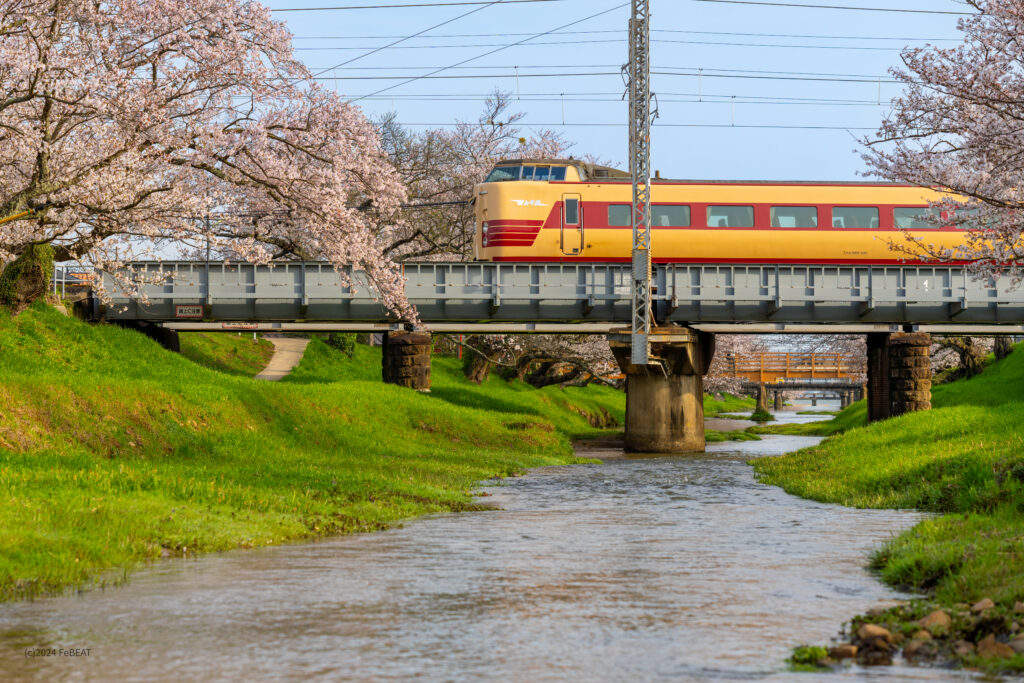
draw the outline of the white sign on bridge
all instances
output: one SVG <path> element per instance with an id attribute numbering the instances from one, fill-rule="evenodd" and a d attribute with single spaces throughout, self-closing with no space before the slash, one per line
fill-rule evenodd
<path id="1" fill-rule="evenodd" d="M 203 319 L 203 306 L 198 304 L 191 304 L 187 305 L 175 305 L 175 318 L 199 319 Z"/>

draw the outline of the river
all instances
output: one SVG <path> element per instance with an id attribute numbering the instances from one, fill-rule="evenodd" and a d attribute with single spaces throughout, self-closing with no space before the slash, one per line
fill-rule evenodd
<path id="1" fill-rule="evenodd" d="M 339 680 L 600 680 L 811 680 L 818 677 L 789 673 L 782 663 L 794 645 L 826 643 L 848 617 L 903 596 L 886 588 L 863 568 L 871 548 L 920 519 L 915 513 L 850 509 L 803 500 L 754 481 L 749 457 L 780 454 L 817 442 L 812 438 L 779 436 L 756 442 L 712 444 L 705 455 L 628 460 L 609 450 L 591 451 L 603 464 L 545 468 L 483 488 L 501 510 L 427 517 L 381 533 L 333 538 L 319 542 L 163 561 L 132 575 L 126 586 L 81 595 L 0 605 L 0 669 L 5 680 Z M 838 676 L 860 680 L 949 680 L 963 676 L 954 672 L 895 666 L 875 669 L 847 668 Z M 89 648 L 89 656 L 26 658 L 26 647 Z"/>

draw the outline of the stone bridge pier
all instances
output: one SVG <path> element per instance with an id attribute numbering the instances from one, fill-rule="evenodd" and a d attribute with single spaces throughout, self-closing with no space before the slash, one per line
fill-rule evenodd
<path id="1" fill-rule="evenodd" d="M 703 401 L 703 377 L 707 372 L 714 354 L 714 335 L 683 327 L 659 327 L 651 330 L 651 366 L 633 366 L 630 357 L 630 335 L 628 330 L 608 335 L 609 343 L 619 365 L 626 377 L 627 402 L 626 406 L 625 451 L 629 453 L 667 453 L 702 452 L 705 448 Z"/>
<path id="2" fill-rule="evenodd" d="M 931 374 L 930 356 L 931 336 L 926 333 L 873 333 L 867 335 L 868 368 L 867 395 L 868 421 L 872 422 L 931 408 Z"/>
<path id="3" fill-rule="evenodd" d="M 424 392 L 429 392 L 431 384 L 431 357 L 432 341 L 430 333 L 418 332 L 386 332 L 383 337 L 382 354 L 382 378 L 384 382 L 414 389 Z"/>

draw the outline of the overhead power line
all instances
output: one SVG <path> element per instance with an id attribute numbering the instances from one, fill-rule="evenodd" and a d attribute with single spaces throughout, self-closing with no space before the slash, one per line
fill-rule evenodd
<path id="1" fill-rule="evenodd" d="M 735 124 L 666 123 L 656 122 L 652 126 L 663 128 L 704 128 L 727 129 L 761 129 L 794 130 L 847 131 L 877 131 L 876 127 L 806 125 L 772 124 Z M 629 123 L 556 123 L 536 123 L 519 121 L 514 125 L 525 127 L 559 128 L 564 127 L 627 127 Z M 407 126 L 442 127 L 451 127 L 459 125 L 458 123 L 427 123 L 399 122 L 398 125 Z"/>
<path id="2" fill-rule="evenodd" d="M 358 5 L 315 7 L 287 8 L 271 9 L 272 12 L 299 12 L 322 11 L 359 10 L 411 8 L 424 7 L 441 7 L 475 5 L 487 5 L 492 3 L 482 0 L 473 2 L 423 3 L 380 5 Z M 566 0 L 504 0 L 505 3 L 561 2 Z"/>
<path id="3" fill-rule="evenodd" d="M 330 68 L 324 70 L 314 75 L 316 76 L 332 69 L 341 67 L 379 52 L 383 50 L 397 46 L 401 43 L 418 37 L 435 29 L 441 27 L 488 8 L 496 4 L 504 4 L 508 0 L 493 0 L 493 1 L 454 17 L 417 32 L 417 33 L 402 37 L 386 45 L 375 48 L 365 53 L 352 58 Z"/>
<path id="4" fill-rule="evenodd" d="M 960 42 L 961 38 L 939 38 L 884 36 L 853 36 L 806 34 L 738 32 L 661 29 L 652 29 L 652 33 L 660 33 L 729 36 L 820 39 L 885 41 Z M 340 35 L 336 36 L 293 36 L 293 40 L 337 40 L 370 39 L 388 40 L 403 37 L 395 35 Z M 476 33 L 474 34 L 434 34 L 429 38 L 458 38 L 515 37 L 533 34 L 525 33 Z M 551 35 L 570 35 L 625 34 L 623 30 L 609 29 L 605 30 L 573 31 L 561 31 Z"/>
<path id="5" fill-rule="evenodd" d="M 977 14 L 973 12 L 961 12 L 945 10 L 929 10 L 898 8 L 863 7 L 855 6 L 809 4 L 797 3 L 773 2 L 757 0 L 690 0 L 698 2 L 733 4 L 815 9 L 847 10 L 862 11 L 889 12 L 923 14 L 934 14 L 947 15 L 970 16 Z"/>
<path id="6" fill-rule="evenodd" d="M 839 45 L 808 45 L 740 42 L 660 39 L 653 39 L 651 43 L 666 44 L 681 44 L 768 48 L 842 50 L 865 51 L 882 51 L 889 52 L 902 49 L 898 47 Z M 505 44 L 499 43 L 466 43 L 446 45 L 431 44 L 427 45 L 410 45 L 394 48 L 403 50 L 442 49 L 460 49 L 474 47 L 497 47 Z M 622 44 L 626 38 L 621 39 L 594 39 L 584 40 L 531 42 L 518 47 L 531 47 L 541 45 L 602 44 Z M 371 50 L 371 46 L 326 46 L 324 47 L 303 47 L 293 48 L 297 51 L 328 51 Z M 368 54 L 397 45 L 400 40 L 389 45 L 378 48 Z"/>
<path id="7" fill-rule="evenodd" d="M 430 73 L 408 79 L 402 82 L 353 99 L 353 102 L 358 101 L 364 97 L 378 95 L 382 93 L 415 81 L 434 76 L 448 69 L 460 66 L 476 60 L 529 41 L 536 38 L 573 26 L 622 8 L 630 3 L 622 3 L 615 6 L 550 30 L 541 32 L 521 40 L 460 61 L 442 68 L 430 72 Z"/>
<path id="8" fill-rule="evenodd" d="M 375 96 L 394 88 L 416 80 L 457 80 L 480 79 L 520 79 L 566 77 L 589 77 L 618 76 L 621 72 L 559 72 L 539 74 L 492 73 L 480 74 L 450 74 L 438 75 L 428 74 L 411 78 L 404 76 L 321 76 L 315 80 L 328 81 L 395 80 L 401 80 L 401 83 L 352 99 L 356 101 Z M 714 78 L 826 82 L 848 82 L 853 83 L 888 84 L 901 83 L 897 80 L 876 78 L 849 78 L 794 76 L 774 76 L 750 74 L 700 73 L 694 70 L 688 73 L 669 71 L 651 71 L 655 75 Z"/>

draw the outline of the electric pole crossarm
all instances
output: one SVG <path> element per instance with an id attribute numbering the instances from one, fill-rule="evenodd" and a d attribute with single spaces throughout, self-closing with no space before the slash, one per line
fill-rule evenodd
<path id="1" fill-rule="evenodd" d="M 632 0 L 632 14 L 629 27 L 630 52 L 629 63 L 630 168 L 632 179 L 632 268 L 633 286 L 631 340 L 631 362 L 635 365 L 647 366 L 649 362 L 651 319 L 651 291 L 650 140 L 651 120 L 649 0 Z"/>

